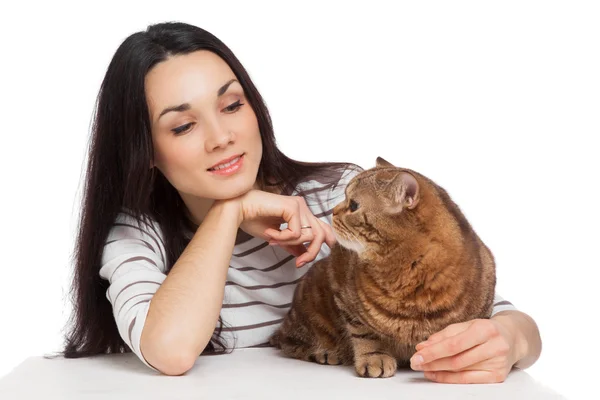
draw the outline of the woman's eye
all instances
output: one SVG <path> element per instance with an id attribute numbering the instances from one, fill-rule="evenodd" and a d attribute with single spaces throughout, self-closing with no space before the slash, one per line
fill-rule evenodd
<path id="1" fill-rule="evenodd" d="M 232 112 L 234 112 L 238 110 L 244 103 L 241 103 L 240 100 L 239 100 L 226 107 L 225 110 Z"/>
<path id="2" fill-rule="evenodd" d="M 350 209 L 353 213 L 355 211 L 359 208 L 359 204 L 356 201 L 352 200 L 350 202 Z"/>
<path id="3" fill-rule="evenodd" d="M 193 122 L 186 124 L 176 128 L 172 129 L 172 133 L 173 132 L 177 135 L 181 134 L 185 132 L 191 128 L 194 124 Z M 231 113 L 237 111 L 241 106 L 245 104 L 239 100 L 235 102 L 226 107 L 225 110 Z"/>
<path id="4" fill-rule="evenodd" d="M 193 121 L 189 123 L 176 128 L 172 129 L 172 133 L 173 132 L 177 135 L 182 133 L 186 131 L 194 125 Z"/>

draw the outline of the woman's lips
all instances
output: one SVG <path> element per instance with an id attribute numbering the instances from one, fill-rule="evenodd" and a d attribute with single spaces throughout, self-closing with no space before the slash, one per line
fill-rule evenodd
<path id="1" fill-rule="evenodd" d="M 228 176 L 232 175 L 241 170 L 242 167 L 244 163 L 245 155 L 246 154 L 243 154 L 237 158 L 239 159 L 234 163 L 223 168 L 217 169 L 209 169 L 208 171 L 213 174 L 223 176 Z"/>
<path id="2" fill-rule="evenodd" d="M 223 160 L 222 160 L 211 167 L 207 169 L 210 170 L 211 170 L 221 165 L 226 164 L 234 160 L 243 155 L 244 155 L 244 153 L 240 153 L 240 154 L 235 155 Z"/>

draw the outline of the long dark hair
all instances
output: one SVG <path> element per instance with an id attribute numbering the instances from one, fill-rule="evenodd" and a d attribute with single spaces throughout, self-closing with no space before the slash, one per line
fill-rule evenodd
<path id="1" fill-rule="evenodd" d="M 190 241 L 184 234 L 190 223 L 185 211 L 185 206 L 177 191 L 156 168 L 149 169 L 153 156 L 149 114 L 145 93 L 145 75 L 158 63 L 173 55 L 184 54 L 199 50 L 208 50 L 221 57 L 231 68 L 243 88 L 248 101 L 256 114 L 262 140 L 263 153 L 257 176 L 257 182 L 261 188 L 268 182 L 277 184 L 284 193 L 289 193 L 301 179 L 313 175 L 325 176 L 331 170 L 356 165 L 351 163 L 305 163 L 288 158 L 277 148 L 270 116 L 264 101 L 244 68 L 229 48 L 212 34 L 198 27 L 180 22 L 152 24 L 146 30 L 135 33 L 126 38 L 116 51 L 108 67 L 100 88 L 95 107 L 78 231 L 74 249 L 74 270 L 70 295 L 72 299 L 73 311 L 67 325 L 64 348 L 59 354 L 67 358 L 77 358 L 103 353 L 124 353 L 132 351 L 119 334 L 110 304 L 106 296 L 109 282 L 99 276 L 99 272 L 105 240 L 119 212 L 125 208 L 141 222 L 150 217 L 157 222 L 164 234 L 168 272 Z M 203 353 L 226 351 L 218 328 Z"/>

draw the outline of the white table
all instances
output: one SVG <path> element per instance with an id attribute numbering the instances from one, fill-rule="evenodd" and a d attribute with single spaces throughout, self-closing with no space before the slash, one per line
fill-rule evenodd
<path id="1" fill-rule="evenodd" d="M 532 378 L 526 371 L 513 370 L 503 384 L 463 385 L 440 384 L 428 381 L 424 378 L 422 373 L 410 370 L 399 370 L 392 378 L 378 379 L 360 378 L 356 376 L 353 367 L 323 365 L 285 358 L 272 348 L 238 349 L 231 354 L 199 357 L 194 367 L 183 376 L 166 376 L 148 369 L 132 354 L 101 355 L 89 358 L 73 359 L 33 357 L 28 358 L 0 380 L 0 400 L 39 399 L 79 400 L 84 399 L 125 399 L 129 400 L 168 399 L 283 399 L 288 400 L 345 399 L 411 399 L 495 399 L 510 400 L 523 399 L 532 400 L 566 399 Z"/>

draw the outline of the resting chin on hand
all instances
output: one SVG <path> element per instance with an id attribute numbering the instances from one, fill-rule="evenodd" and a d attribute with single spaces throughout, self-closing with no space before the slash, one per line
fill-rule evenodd
<path id="1" fill-rule="evenodd" d="M 411 369 L 423 371 L 426 379 L 442 383 L 498 383 L 504 381 L 513 367 L 524 369 L 534 364 L 540 355 L 542 346 L 539 331 L 535 322 L 529 315 L 517 310 L 500 311 L 489 319 L 476 319 L 461 323 L 453 324 L 432 335 L 424 342 L 417 344 L 415 353 L 411 359 Z"/>

